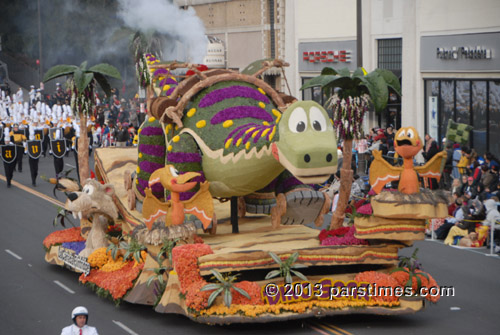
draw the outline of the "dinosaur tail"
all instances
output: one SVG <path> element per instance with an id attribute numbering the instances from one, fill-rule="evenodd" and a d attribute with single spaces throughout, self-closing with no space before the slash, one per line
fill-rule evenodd
<path id="1" fill-rule="evenodd" d="M 139 136 L 138 149 L 139 154 L 138 159 L 137 172 L 134 185 L 137 191 L 144 197 L 145 195 L 144 189 L 148 186 L 149 178 L 154 171 L 165 166 L 166 152 L 166 144 L 164 131 L 160 121 L 153 117 L 149 117 L 141 126 L 138 132 Z M 159 182 L 152 187 L 153 194 L 159 199 L 163 199 L 165 190 Z"/>

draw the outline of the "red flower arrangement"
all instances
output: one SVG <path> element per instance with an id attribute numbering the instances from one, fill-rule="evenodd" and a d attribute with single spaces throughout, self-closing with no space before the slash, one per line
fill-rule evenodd
<path id="1" fill-rule="evenodd" d="M 341 227 L 337 229 L 333 230 L 322 230 L 319 235 L 319 238 L 321 245 L 329 246 L 344 245 L 366 245 L 369 243 L 365 240 L 354 237 L 356 230 L 354 226 L 348 227 Z"/>
<path id="2" fill-rule="evenodd" d="M 134 266 L 134 262 L 129 261 L 124 267 L 116 271 L 110 272 L 105 272 L 100 270 L 92 269 L 87 277 L 83 274 L 79 277 L 79 281 L 84 284 L 88 283 L 92 283 L 101 288 L 109 292 L 109 293 L 114 300 L 120 299 L 133 287 L 135 279 L 136 279 L 144 267 L 144 263 Z"/>
<path id="3" fill-rule="evenodd" d="M 390 275 L 384 273 L 373 271 L 367 271 L 356 274 L 354 281 L 358 282 L 364 282 L 374 286 L 375 290 L 371 293 L 373 294 L 371 298 L 376 301 L 389 302 L 394 302 L 398 301 L 398 297 L 394 295 L 384 294 L 386 293 L 384 290 L 383 294 L 378 294 L 381 292 L 376 292 L 377 286 L 378 288 L 385 287 L 392 287 L 394 294 L 394 289 L 399 286 L 400 286 L 396 279 L 395 279 Z"/>
<path id="4" fill-rule="evenodd" d="M 64 230 L 56 231 L 50 234 L 44 239 L 43 244 L 46 249 L 50 249 L 51 246 L 61 244 L 65 242 L 80 242 L 85 240 L 81 235 L 81 231 L 80 227 L 69 228 Z"/>

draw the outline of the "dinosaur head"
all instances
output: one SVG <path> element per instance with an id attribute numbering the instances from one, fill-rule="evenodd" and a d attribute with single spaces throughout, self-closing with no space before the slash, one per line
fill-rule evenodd
<path id="1" fill-rule="evenodd" d="M 173 165 L 167 165 L 162 168 L 157 170 L 151 174 L 149 181 L 149 187 L 159 182 L 161 183 L 164 188 L 172 192 L 180 193 L 181 192 L 185 192 L 193 188 L 198 182 L 190 182 L 190 180 L 201 175 L 198 173 L 192 172 L 188 172 L 180 175 Z"/>
<path id="2" fill-rule="evenodd" d="M 423 145 L 418 133 L 416 129 L 412 127 L 406 127 L 398 130 L 395 135 L 394 142 L 395 151 L 403 158 L 412 158 L 422 149 Z"/>
<path id="3" fill-rule="evenodd" d="M 332 174 L 336 172 L 337 168 L 337 144 L 334 130 L 328 115 L 322 106 L 313 101 L 301 101 L 291 104 L 283 114 L 279 123 L 279 140 L 273 144 L 273 154 L 276 159 L 300 181 L 307 184 L 312 183 L 322 183 Z"/>

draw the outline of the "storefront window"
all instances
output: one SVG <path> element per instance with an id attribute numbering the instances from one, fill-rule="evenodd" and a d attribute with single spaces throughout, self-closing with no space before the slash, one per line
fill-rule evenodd
<path id="1" fill-rule="evenodd" d="M 500 81 L 490 81 L 489 84 L 489 151 L 499 158 L 500 155 Z"/>
<path id="2" fill-rule="evenodd" d="M 440 124 L 440 134 L 445 135 L 447 130 L 448 120 L 450 119 L 454 120 L 454 82 L 450 80 L 448 81 L 441 81 L 441 93 L 440 91 L 441 99 L 441 103 L 439 109 L 441 113 Z"/>
<path id="3" fill-rule="evenodd" d="M 486 142 L 487 138 L 487 90 L 485 81 L 472 81 L 472 126 L 474 127 L 472 135 L 472 144 L 474 148 L 478 154 L 482 155 L 486 152 L 487 144 Z"/>
<path id="4" fill-rule="evenodd" d="M 498 157 L 500 153 L 500 80 L 442 80 L 434 79 L 425 81 L 425 107 L 426 115 L 425 132 L 436 138 L 440 139 L 446 136 L 446 132 L 449 118 L 458 123 L 470 124 L 474 127 L 470 135 L 470 145 L 481 155 L 489 151 Z M 433 114 L 437 108 L 437 117 Z"/>

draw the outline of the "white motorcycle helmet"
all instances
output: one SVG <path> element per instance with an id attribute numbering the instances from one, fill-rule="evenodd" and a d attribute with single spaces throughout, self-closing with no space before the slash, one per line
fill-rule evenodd
<path id="1" fill-rule="evenodd" d="M 88 311 L 85 307 L 81 306 L 77 306 L 79 307 L 74 308 L 71 315 L 73 321 L 75 325 L 76 323 L 76 317 L 80 315 L 85 315 L 86 317 L 86 325 L 88 321 Z"/>

